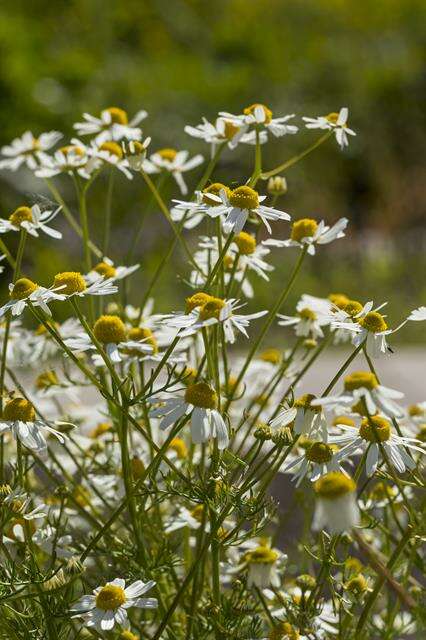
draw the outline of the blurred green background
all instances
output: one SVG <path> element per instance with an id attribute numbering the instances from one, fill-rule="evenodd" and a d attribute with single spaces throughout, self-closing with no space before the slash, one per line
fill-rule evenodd
<path id="1" fill-rule="evenodd" d="M 359 299 L 391 300 L 389 315 L 397 323 L 409 310 L 426 302 L 425 170 L 424 147 L 426 4 L 419 0 L 293 0 L 218 0 L 211 2 L 192 0 L 16 0 L 0 5 L 0 145 L 29 129 L 36 134 L 55 128 L 71 136 L 73 124 L 84 111 L 95 114 L 107 106 L 121 106 L 131 114 L 143 107 L 150 113 L 143 125 L 144 134 L 153 136 L 150 151 L 166 146 L 184 148 L 209 156 L 207 146 L 183 133 L 184 124 L 197 124 L 203 115 L 212 120 L 220 109 L 238 113 L 253 101 L 269 104 L 276 116 L 292 113 L 311 116 L 326 114 L 347 105 L 350 109 L 349 125 L 359 133 L 343 154 L 332 140 L 286 174 L 290 190 L 278 203 L 295 217 L 316 216 L 331 222 L 344 215 L 350 219 L 348 238 L 321 250 L 318 259 L 309 261 L 291 303 L 301 290 L 320 295 L 339 290 Z M 141 180 L 118 179 L 113 208 L 114 232 L 110 255 L 117 262 L 124 258 L 149 197 Z M 50 241 L 32 242 L 25 263 L 26 272 L 46 283 L 47 275 L 77 266 L 78 238 L 63 225 L 66 243 Z M 154 209 L 149 215 L 136 255 L 144 268 L 136 281 L 141 295 L 172 234 L 161 214 Z M 37 200 L 44 186 L 24 170 L 14 174 L 3 171 L 0 176 L 0 215 L 5 218 L 17 205 Z M 271 142 L 265 154 L 265 168 L 271 168 L 312 143 L 319 133 L 306 131 Z M 214 178 L 229 181 L 245 180 L 253 168 L 252 148 L 245 146 L 235 152 L 226 152 Z M 181 307 L 180 297 L 188 291 L 184 283 L 175 280 L 179 265 L 161 280 L 157 291 L 162 309 Z M 295 256 L 293 252 L 277 252 L 279 262 L 270 287 L 260 285 L 255 307 L 261 307 L 277 292 Z M 104 215 L 106 184 L 102 178 L 89 194 L 90 231 L 96 239 Z M 65 176 L 54 180 L 76 210 L 71 180 Z M 399 338 L 414 341 L 421 338 L 421 323 L 411 323 Z M 194 186 L 202 171 L 200 167 L 187 178 Z M 167 185 L 165 197 L 179 197 L 172 184 Z M 273 235 L 283 237 L 286 232 L 276 227 Z M 176 261 L 185 262 L 177 253 Z"/>

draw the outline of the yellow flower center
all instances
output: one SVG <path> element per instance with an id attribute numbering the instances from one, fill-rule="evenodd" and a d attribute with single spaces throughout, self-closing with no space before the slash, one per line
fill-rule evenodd
<path id="1" fill-rule="evenodd" d="M 224 120 L 224 137 L 228 140 L 232 140 L 235 135 L 239 131 L 240 127 L 234 123 L 228 120 Z"/>
<path id="2" fill-rule="evenodd" d="M 46 338 L 47 337 L 50 337 L 50 334 L 48 334 L 46 326 L 42 324 L 39 324 L 35 330 L 35 334 L 38 336 L 47 334 Z M 46 322 L 53 328 L 58 329 L 60 325 L 57 323 L 51 320 Z"/>
<path id="3" fill-rule="evenodd" d="M 27 400 L 23 398 L 14 398 L 5 405 L 3 412 L 3 419 L 6 421 L 12 421 L 33 422 L 35 419 L 35 411 L 33 405 Z"/>
<path id="4" fill-rule="evenodd" d="M 314 321 L 317 317 L 316 313 L 312 310 L 308 308 L 304 308 L 299 311 L 298 312 L 298 316 L 304 320 Z"/>
<path id="5" fill-rule="evenodd" d="M 255 103 L 245 108 L 243 112 L 246 115 L 253 115 L 255 110 L 257 107 L 261 107 L 263 110 L 265 115 L 265 119 L 264 124 L 269 124 L 270 123 L 272 119 L 273 113 L 266 105 L 259 103 Z"/>
<path id="6" fill-rule="evenodd" d="M 157 151 L 157 154 L 164 160 L 171 162 L 174 160 L 177 154 L 177 150 L 176 150 L 172 148 L 164 148 L 162 149 Z"/>
<path id="7" fill-rule="evenodd" d="M 115 610 L 126 602 L 126 596 L 123 588 L 112 584 L 106 584 L 99 592 L 96 597 L 96 607 L 103 610 Z"/>
<path id="8" fill-rule="evenodd" d="M 94 323 L 93 331 L 96 339 L 105 344 L 122 342 L 126 340 L 126 329 L 124 323 L 118 316 L 110 315 L 103 315 Z"/>
<path id="9" fill-rule="evenodd" d="M 98 437 L 111 430 L 113 424 L 105 422 L 101 422 L 96 425 L 96 427 L 90 431 L 89 435 L 92 439 L 96 439 Z"/>
<path id="10" fill-rule="evenodd" d="M 112 141 L 109 141 L 102 143 L 99 148 L 101 151 L 105 151 L 109 153 L 109 154 L 117 157 L 121 159 L 123 158 L 123 151 L 121 147 L 118 143 Z"/>
<path id="11" fill-rule="evenodd" d="M 224 256 L 223 261 L 223 266 L 226 271 L 231 271 L 234 263 L 234 260 L 232 256 L 228 254 Z"/>
<path id="12" fill-rule="evenodd" d="M 233 190 L 229 198 L 230 204 L 234 207 L 241 209 L 256 209 L 259 205 L 259 197 L 257 191 L 248 186 L 240 186 Z"/>
<path id="13" fill-rule="evenodd" d="M 76 145 L 66 145 L 62 147 L 58 150 L 64 155 L 67 156 L 72 154 L 74 155 L 81 156 L 79 157 L 84 156 L 84 150 L 80 147 Z"/>
<path id="14" fill-rule="evenodd" d="M 389 440 L 391 436 L 391 425 L 386 419 L 379 416 L 371 416 L 363 419 L 359 430 L 359 435 L 365 440 L 372 443 L 379 442 L 384 442 Z"/>
<path id="15" fill-rule="evenodd" d="M 233 241 L 237 246 L 241 255 L 250 255 L 254 253 L 256 249 L 256 241 L 254 237 L 250 234 L 243 231 L 234 237 Z"/>
<path id="16" fill-rule="evenodd" d="M 361 594 L 368 590 L 368 583 L 365 577 L 361 573 L 348 581 L 345 585 L 345 589 L 350 592 L 354 594 Z"/>
<path id="17" fill-rule="evenodd" d="M 344 495 L 355 491 L 356 485 L 353 479 L 340 472 L 334 471 L 325 475 L 316 481 L 314 485 L 315 492 L 322 498 L 329 499 L 334 499 L 339 498 Z"/>
<path id="18" fill-rule="evenodd" d="M 216 408 L 218 400 L 215 390 L 206 383 L 200 382 L 189 386 L 186 390 L 185 395 L 185 402 L 201 408 L 212 409 Z"/>
<path id="19" fill-rule="evenodd" d="M 199 292 L 185 299 L 185 311 L 188 315 L 193 309 L 203 306 L 207 302 L 212 299 L 212 296 L 204 292 Z"/>
<path id="20" fill-rule="evenodd" d="M 216 196 L 220 196 L 220 192 L 224 191 L 227 197 L 229 198 L 231 193 L 231 189 L 225 185 L 219 182 L 216 182 L 203 189 L 203 194 L 202 199 L 203 203 L 212 206 L 217 206 L 221 204 L 213 198 L 209 197 L 209 194 L 212 194 Z"/>
<path id="21" fill-rule="evenodd" d="M 21 206 L 16 209 L 9 217 L 9 221 L 15 226 L 19 227 L 24 222 L 32 222 L 33 218 L 31 208 L 26 206 Z"/>
<path id="22" fill-rule="evenodd" d="M 135 634 L 128 630 L 125 630 L 121 632 L 119 638 L 122 640 L 139 640 L 139 637 Z"/>
<path id="23" fill-rule="evenodd" d="M 337 124 L 339 113 L 335 112 L 332 112 L 325 116 L 328 121 L 333 124 Z"/>
<path id="24" fill-rule="evenodd" d="M 308 338 L 303 341 L 303 347 L 305 347 L 307 349 L 314 349 L 316 348 L 318 344 L 316 340 L 311 338 Z"/>
<path id="25" fill-rule="evenodd" d="M 377 333 L 387 330 L 388 326 L 383 316 L 378 311 L 372 311 L 368 313 L 363 317 L 358 320 L 359 324 L 368 331 L 373 333 Z"/>
<path id="26" fill-rule="evenodd" d="M 363 388 L 369 389 L 371 390 L 378 386 L 378 382 L 376 377 L 373 373 L 364 371 L 358 371 L 344 377 L 344 386 L 345 390 L 351 391 L 356 389 Z"/>
<path id="27" fill-rule="evenodd" d="M 111 278 L 115 276 L 116 272 L 116 271 L 115 267 L 105 262 L 100 262 L 95 266 L 93 270 L 102 276 L 106 278 Z"/>
<path id="28" fill-rule="evenodd" d="M 204 505 L 200 504 L 190 511 L 191 516 L 200 523 L 202 521 L 204 509 Z"/>
<path id="29" fill-rule="evenodd" d="M 270 348 L 265 350 L 259 355 L 260 359 L 266 362 L 269 362 L 273 364 L 279 364 L 281 360 L 281 354 L 279 350 L 275 348 Z"/>
<path id="30" fill-rule="evenodd" d="M 319 442 L 314 442 L 306 452 L 306 457 L 309 461 L 321 464 L 328 462 L 332 459 L 333 455 L 333 448 L 325 443 Z"/>
<path id="31" fill-rule="evenodd" d="M 357 315 L 362 311 L 363 307 L 363 305 L 359 302 L 355 300 L 349 300 L 343 308 L 343 309 L 346 313 L 352 317 L 356 316 Z"/>
<path id="32" fill-rule="evenodd" d="M 344 309 L 347 304 L 349 303 L 349 299 L 345 294 L 337 293 L 333 293 L 329 294 L 328 299 L 336 306 L 340 309 Z"/>
<path id="33" fill-rule="evenodd" d="M 30 296 L 38 287 L 38 285 L 29 279 L 24 277 L 19 279 L 16 281 L 10 294 L 10 299 L 20 300 L 24 299 Z"/>
<path id="34" fill-rule="evenodd" d="M 79 272 L 62 272 L 55 275 L 54 279 L 53 288 L 63 287 L 57 292 L 61 294 L 71 295 L 75 293 L 80 293 L 86 291 L 86 283 L 81 273 Z"/>
<path id="35" fill-rule="evenodd" d="M 151 329 L 144 327 L 132 327 L 128 332 L 128 340 L 137 342 L 142 341 L 151 346 L 154 353 L 158 353 L 158 346 L 157 341 Z"/>
<path id="36" fill-rule="evenodd" d="M 183 439 L 179 437 L 174 437 L 171 441 L 169 445 L 169 448 L 175 451 L 179 459 L 184 459 L 186 458 L 188 454 L 188 450 L 186 445 Z"/>
<path id="37" fill-rule="evenodd" d="M 212 298 L 202 305 L 200 309 L 199 316 L 200 320 L 203 321 L 214 318 L 219 319 L 220 312 L 225 305 L 225 301 L 219 298 Z"/>
<path id="38" fill-rule="evenodd" d="M 332 425 L 335 426 L 340 424 L 348 426 L 355 426 L 355 422 L 352 418 L 342 415 L 338 416 L 333 420 Z"/>
<path id="39" fill-rule="evenodd" d="M 267 546 L 261 545 L 245 554 L 245 559 L 248 564 L 273 564 L 277 561 L 279 556 L 278 553 Z"/>
<path id="40" fill-rule="evenodd" d="M 125 110 L 122 109 L 117 107 L 111 107 L 104 110 L 106 111 L 110 114 L 112 123 L 127 125 L 128 123 L 128 116 Z"/>
<path id="41" fill-rule="evenodd" d="M 311 406 L 311 402 L 317 397 L 313 394 L 304 394 L 296 399 L 294 403 L 294 407 L 298 409 L 308 410 L 319 413 L 321 411 L 321 407 L 317 406 Z"/>
<path id="42" fill-rule="evenodd" d="M 270 632 L 268 636 L 268 640 L 298 640 L 300 637 L 299 632 L 288 622 L 284 622 L 280 621 L 273 628 Z"/>
<path id="43" fill-rule="evenodd" d="M 386 498 L 394 498 L 396 495 L 396 490 L 392 487 L 388 485 L 383 482 L 378 482 L 374 487 L 370 494 L 371 498 L 378 500 L 382 500 Z"/>
<path id="44" fill-rule="evenodd" d="M 313 219 L 306 218 L 295 221 L 292 225 L 291 238 L 294 241 L 299 242 L 303 239 L 309 237 L 313 237 L 316 232 L 318 227 L 318 223 Z"/>
<path id="45" fill-rule="evenodd" d="M 35 384 L 38 389 L 46 389 L 52 386 L 59 385 L 59 380 L 56 373 L 52 369 L 47 371 L 43 372 L 36 378 Z"/>
<path id="46" fill-rule="evenodd" d="M 143 144 L 140 142 L 136 140 L 132 140 L 129 144 L 127 144 L 125 148 L 125 152 L 126 156 L 130 156 L 131 157 L 144 155 L 146 150 Z"/>
<path id="47" fill-rule="evenodd" d="M 425 410 L 420 406 L 416 404 L 408 406 L 408 412 L 409 416 L 414 417 L 418 417 L 422 416 L 425 412 Z"/>

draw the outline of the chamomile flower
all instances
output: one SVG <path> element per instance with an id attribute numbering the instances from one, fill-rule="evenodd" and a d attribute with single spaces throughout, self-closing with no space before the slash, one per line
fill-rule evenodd
<path id="1" fill-rule="evenodd" d="M 232 343 L 235 341 L 235 329 L 248 337 L 246 329 L 249 325 L 250 321 L 265 315 L 268 311 L 263 311 L 251 314 L 244 315 L 235 313 L 235 311 L 243 306 L 236 299 L 225 300 L 211 296 L 203 292 L 199 292 L 187 299 L 187 313 L 180 313 L 164 318 L 167 325 L 174 328 L 179 329 L 179 336 L 184 337 L 195 334 L 204 328 L 220 323 L 222 324 L 226 341 Z"/>
<path id="2" fill-rule="evenodd" d="M 193 229 L 204 220 L 207 214 L 210 218 L 215 218 L 223 214 L 223 201 L 220 195 L 222 191 L 226 194 L 230 195 L 231 191 L 227 186 L 221 183 L 213 183 L 201 191 L 195 192 L 195 201 L 172 200 L 175 204 L 171 210 L 171 216 L 174 221 L 179 222 L 184 219 L 183 227 L 187 229 Z"/>
<path id="3" fill-rule="evenodd" d="M 265 589 L 270 587 L 279 588 L 281 585 L 281 577 L 282 571 L 287 562 L 287 555 L 282 553 L 279 549 L 271 548 L 266 542 L 261 540 L 259 545 L 254 546 L 245 553 L 238 569 L 247 571 L 247 587 L 255 586 L 259 589 Z"/>
<path id="4" fill-rule="evenodd" d="M 89 157 L 86 167 L 89 173 L 105 165 L 109 165 L 119 170 L 129 179 L 134 179 L 129 167 L 128 159 L 124 155 L 122 146 L 117 142 L 109 140 L 101 143 L 91 142 L 90 146 L 86 149 Z M 76 144 L 82 144 L 77 140 L 72 140 Z"/>
<path id="5" fill-rule="evenodd" d="M 217 145 L 226 143 L 230 150 L 235 149 L 239 143 L 256 144 L 256 137 L 253 132 L 247 133 L 247 124 L 236 121 L 234 116 L 230 117 L 225 117 L 221 116 L 216 119 L 215 123 L 209 122 L 206 118 L 202 118 L 202 123 L 195 127 L 189 126 L 185 126 L 185 132 L 191 136 L 203 140 L 211 145 L 211 155 L 214 155 Z M 267 141 L 267 136 L 266 132 L 261 132 L 261 137 L 260 142 L 263 143 Z"/>
<path id="6" fill-rule="evenodd" d="M 229 195 L 222 191 L 220 194 L 223 202 L 223 206 L 220 213 L 227 216 L 222 226 L 226 234 L 233 232 L 237 234 L 242 231 L 250 214 L 260 218 L 270 233 L 272 231 L 268 221 L 285 220 L 290 220 L 290 215 L 282 211 L 261 204 L 266 198 L 266 196 L 260 196 L 257 191 L 248 186 L 241 186 L 234 189 Z"/>
<path id="7" fill-rule="evenodd" d="M 337 425 L 344 433 L 340 435 L 330 436 L 329 441 L 343 447 L 336 453 L 335 458 L 338 462 L 347 459 L 359 452 L 367 452 L 365 464 L 366 472 L 369 477 L 375 473 L 383 449 L 389 461 L 400 473 L 404 473 L 406 469 L 414 469 L 417 465 L 405 449 L 407 448 L 424 454 L 423 443 L 415 438 L 402 437 L 392 432 L 391 422 L 378 414 L 362 418 L 359 428 L 342 424 Z"/>
<path id="8" fill-rule="evenodd" d="M 204 382 L 200 382 L 187 386 L 184 397 L 178 396 L 163 400 L 159 398 L 162 404 L 158 407 L 150 411 L 150 416 L 154 418 L 161 418 L 160 425 L 161 430 L 167 429 L 185 416 L 190 416 L 191 437 L 194 444 L 201 444 L 212 438 L 217 438 L 218 449 L 223 450 L 228 446 L 229 440 L 227 427 L 221 415 L 217 410 L 218 398 L 214 389 Z"/>
<path id="9" fill-rule="evenodd" d="M 117 578 L 101 587 L 98 587 L 93 591 L 93 595 L 86 595 L 81 597 L 71 610 L 76 617 L 83 617 L 87 627 L 92 627 L 101 631 L 110 631 L 117 624 L 123 627 L 129 627 L 127 610 L 132 607 L 147 609 L 157 608 L 158 604 L 156 598 L 144 598 L 140 597 L 154 587 L 156 583 L 151 580 L 146 583 L 138 579 L 126 588 L 124 579 Z"/>
<path id="10" fill-rule="evenodd" d="M 183 528 L 188 528 L 192 530 L 197 530 L 200 526 L 202 522 L 205 507 L 200 503 L 190 510 L 183 506 L 179 508 L 178 512 L 164 523 L 164 530 L 166 534 L 168 534 Z M 209 523 L 206 522 L 206 530 L 209 531 Z"/>
<path id="11" fill-rule="evenodd" d="M 171 148 L 164 148 L 151 155 L 143 164 L 143 169 L 146 173 L 151 174 L 160 173 L 164 171 L 170 173 L 175 180 L 180 190 L 183 195 L 187 194 L 188 190 L 187 186 L 183 177 L 183 173 L 191 170 L 203 163 L 204 159 L 202 155 L 198 154 L 189 159 L 189 152 L 186 150 L 178 151 Z"/>
<path id="12" fill-rule="evenodd" d="M 348 114 L 348 110 L 346 107 L 342 107 L 338 113 L 334 112 L 329 114 L 326 116 L 320 116 L 315 118 L 303 117 L 306 128 L 311 129 L 333 130 L 337 142 L 342 149 L 348 145 L 348 135 L 355 136 L 355 132 L 347 126 Z"/>
<path id="13" fill-rule="evenodd" d="M 1 147 L 0 152 L 5 158 L 0 160 L 0 169 L 7 169 L 15 171 L 24 163 L 30 170 L 35 170 L 44 159 L 45 155 L 44 152 L 52 148 L 62 137 L 61 133 L 54 131 L 41 134 L 39 137 L 35 137 L 31 132 L 27 131 L 20 138 L 16 138 L 8 145 Z"/>
<path id="14" fill-rule="evenodd" d="M 3 305 L 0 309 L 0 318 L 5 315 L 7 311 L 11 311 L 12 316 L 17 316 L 22 314 L 29 303 L 36 307 L 40 307 L 46 314 L 50 316 L 51 312 L 48 306 L 49 303 L 55 300 L 64 300 L 65 298 L 62 292 L 57 293 L 58 287 L 47 288 L 40 286 L 28 278 L 24 277 L 19 279 L 14 283 L 9 283 L 9 292 L 10 300 Z"/>
<path id="15" fill-rule="evenodd" d="M 317 309 L 310 308 L 303 297 L 297 304 L 296 309 L 297 313 L 296 316 L 289 316 L 278 314 L 276 315 L 280 319 L 278 323 L 281 326 L 294 326 L 296 336 L 311 336 L 313 339 L 322 338 L 324 335 L 322 328 L 330 323 L 328 316 Z"/>
<path id="16" fill-rule="evenodd" d="M 117 107 L 111 107 L 102 110 L 98 118 L 87 113 L 83 113 L 84 122 L 74 124 L 75 129 L 79 135 L 88 135 L 95 136 L 95 140 L 97 144 L 101 144 L 107 141 L 136 140 L 140 140 L 142 136 L 142 131 L 137 125 L 148 116 L 146 110 L 139 110 L 130 121 L 126 111 Z"/>
<path id="17" fill-rule="evenodd" d="M 96 265 L 93 268 L 85 277 L 86 282 L 89 284 L 101 280 L 107 279 L 112 282 L 123 279 L 135 272 L 139 268 L 140 264 L 133 265 L 128 267 L 122 266 L 115 266 L 113 261 L 107 257 L 104 256 L 101 261 Z"/>
<path id="18" fill-rule="evenodd" d="M 296 457 L 292 460 L 281 467 L 280 470 L 283 473 L 293 472 L 293 479 L 296 483 L 297 488 L 300 484 L 306 476 L 313 482 L 319 478 L 333 471 L 341 471 L 339 464 L 334 457 L 334 451 L 332 446 L 320 441 L 311 443 L 302 455 Z"/>
<path id="19" fill-rule="evenodd" d="M 40 206 L 36 204 L 31 207 L 25 206 L 20 206 L 10 215 L 8 219 L 0 219 L 0 233 L 6 233 L 10 231 L 19 232 L 22 228 L 34 237 L 39 237 L 39 231 L 43 231 L 47 235 L 56 239 L 62 239 L 62 233 L 52 228 L 48 225 L 57 215 L 61 211 L 61 206 L 53 210 L 47 210 L 41 211 Z"/>
<path id="20" fill-rule="evenodd" d="M 344 390 L 340 395 L 321 398 L 313 401 L 314 405 L 321 405 L 331 408 L 336 407 L 343 407 L 350 408 L 356 405 L 360 402 L 365 402 L 365 406 L 368 413 L 372 415 L 380 412 L 391 418 L 401 418 L 404 414 L 404 410 L 394 401 L 402 399 L 404 394 L 396 390 L 380 385 L 374 373 L 366 371 L 356 371 L 344 377 Z"/>
<path id="21" fill-rule="evenodd" d="M 82 144 L 72 144 L 61 147 L 52 156 L 44 155 L 42 159 L 40 167 L 35 172 L 36 176 L 42 178 L 49 178 L 61 174 L 67 174 L 72 175 L 76 172 L 81 178 L 88 179 L 90 176 L 87 165 L 89 158 L 87 151 L 86 146 Z"/>
<path id="22" fill-rule="evenodd" d="M 356 498 L 356 485 L 353 479 L 341 472 L 333 471 L 317 480 L 314 486 L 317 499 L 312 527 L 314 531 L 320 531 L 327 528 L 331 533 L 339 533 L 349 530 L 359 523 L 359 511 Z"/>
<path id="23" fill-rule="evenodd" d="M 122 142 L 122 147 L 130 168 L 134 171 L 139 171 L 142 169 L 144 160 L 146 159 L 146 151 L 151 141 L 151 137 L 147 137 L 143 142 L 136 140 L 131 140 L 128 142 Z"/>
<path id="24" fill-rule="evenodd" d="M 302 249 L 307 246 L 307 251 L 310 255 L 314 255 L 316 251 L 316 245 L 327 244 L 335 240 L 345 236 L 344 231 L 348 223 L 347 218 L 341 218 L 331 227 L 325 225 L 324 221 L 318 222 L 313 219 L 305 218 L 295 221 L 292 225 L 291 234 L 289 239 L 285 240 L 268 239 L 264 243 L 269 246 L 282 247 L 298 247 Z"/>
<path id="25" fill-rule="evenodd" d="M 20 397 L 16 397 L 8 401 L 4 407 L 0 422 L 0 434 L 10 430 L 16 441 L 17 439 L 25 446 L 40 455 L 45 457 L 47 450 L 47 445 L 44 432 L 55 435 L 62 444 L 65 438 L 62 434 L 50 426 L 50 424 L 36 417 L 34 408 L 30 401 Z"/>
<path id="26" fill-rule="evenodd" d="M 62 272 L 55 275 L 53 285 L 53 290 L 59 292 L 64 300 L 75 296 L 82 297 L 89 295 L 101 296 L 115 293 L 119 290 L 111 278 L 96 279 L 91 283 L 87 284 L 83 275 L 79 272 Z"/>
<path id="27" fill-rule="evenodd" d="M 15 514 L 27 521 L 44 518 L 47 514 L 46 504 L 37 504 L 34 508 L 32 497 L 20 487 L 16 486 L 2 501 L 2 505 L 6 506 Z"/>
<path id="28" fill-rule="evenodd" d="M 236 125 L 241 124 L 248 128 L 251 126 L 264 127 L 265 131 L 272 133 L 273 136 L 278 137 L 288 134 L 294 134 L 298 132 L 298 127 L 288 123 L 294 116 L 294 114 L 274 118 L 271 110 L 264 104 L 256 103 L 247 107 L 243 110 L 243 114 L 239 115 L 235 115 L 221 111 L 220 115 Z"/>
<path id="29" fill-rule="evenodd" d="M 426 306 L 421 306 L 416 309 L 414 309 L 408 317 L 407 319 L 413 321 L 425 321 L 426 319 Z"/>
<path id="30" fill-rule="evenodd" d="M 303 435 L 309 437 L 319 437 L 317 438 L 326 443 L 328 438 L 327 423 L 321 407 L 316 406 L 312 404 L 316 397 L 312 394 L 304 394 L 295 400 L 292 408 L 285 408 L 270 422 L 270 426 L 274 429 L 288 426 L 294 424 L 293 430 L 296 435 Z"/>

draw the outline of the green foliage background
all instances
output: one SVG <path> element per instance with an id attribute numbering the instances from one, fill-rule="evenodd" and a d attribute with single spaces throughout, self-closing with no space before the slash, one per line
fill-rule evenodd
<path id="1" fill-rule="evenodd" d="M 125 107 L 130 114 L 142 107 L 151 115 L 144 123 L 144 134 L 153 136 L 152 149 L 176 145 L 207 154 L 207 149 L 184 133 L 185 123 L 198 124 L 202 115 L 212 119 L 222 109 L 234 112 L 255 101 L 269 104 L 276 114 L 319 115 L 350 106 L 350 124 L 359 134 L 343 155 L 332 142 L 288 173 L 289 192 L 279 204 L 295 217 L 323 216 L 330 222 L 345 214 L 352 221 L 348 239 L 321 252 L 321 256 L 309 265 L 299 285 L 314 295 L 342 289 L 353 297 L 391 299 L 390 314 L 397 321 L 410 309 L 426 302 L 424 147 L 426 4 L 420 0 L 218 0 L 214 2 L 193 0 L 17 0 L 0 4 L 0 144 L 29 129 L 36 133 L 53 128 L 72 134 L 72 123 L 85 111 L 95 113 L 110 105 Z M 140 181 L 121 180 L 114 204 L 114 240 L 110 254 L 116 261 L 124 256 L 148 197 Z M 66 231 L 66 243 L 34 243 L 25 268 L 37 278 L 71 266 L 79 245 L 72 233 Z M 143 266 L 139 282 L 141 292 L 159 260 L 171 233 L 159 213 L 151 212 L 137 255 Z M 13 208 L 40 193 L 40 183 L 32 181 L 29 175 L 1 173 L 0 180 L 0 215 L 7 216 Z M 265 165 L 270 168 L 310 144 L 316 134 L 305 132 L 269 144 Z M 227 154 L 217 175 L 244 179 L 252 168 L 251 148 Z M 91 230 L 95 238 L 103 216 L 105 184 L 98 184 L 90 198 Z M 185 284 L 163 279 L 158 290 L 164 307 L 170 309 L 186 291 Z M 256 307 L 270 299 L 271 290 L 262 285 Z M 287 254 L 277 266 L 285 274 L 294 256 Z M 57 181 L 64 194 L 73 198 L 67 178 Z M 279 289 L 282 274 L 273 277 L 272 293 Z M 419 339 L 421 328 L 412 326 L 411 339 Z M 169 197 L 177 196 L 169 184 Z M 406 330 L 401 338 L 411 338 Z"/>

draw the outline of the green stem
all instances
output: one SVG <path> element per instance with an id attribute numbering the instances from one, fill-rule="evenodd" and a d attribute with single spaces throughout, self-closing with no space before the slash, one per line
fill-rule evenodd
<path id="1" fill-rule="evenodd" d="M 289 168 L 298 162 L 309 154 L 317 148 L 331 136 L 333 132 L 332 130 L 328 131 L 315 142 L 302 152 L 283 163 L 274 169 L 267 172 L 265 172 L 261 175 L 262 179 L 266 179 L 275 175 Z"/>

